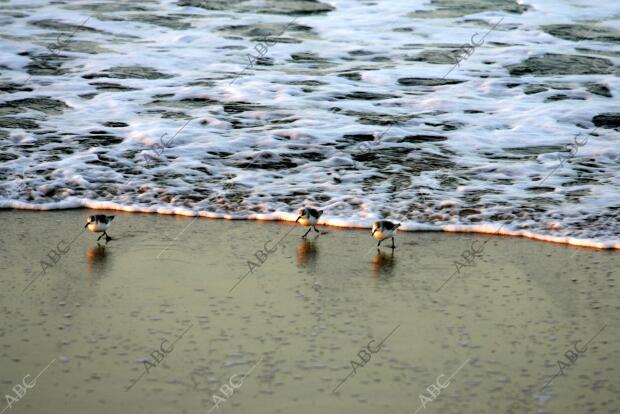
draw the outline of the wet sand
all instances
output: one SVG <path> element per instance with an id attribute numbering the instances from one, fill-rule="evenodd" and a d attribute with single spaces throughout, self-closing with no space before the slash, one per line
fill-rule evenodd
<path id="1" fill-rule="evenodd" d="M 0 210 L 0 298 L 3 316 L 0 326 L 1 355 L 0 394 L 5 395 L 29 373 L 28 382 L 50 364 L 24 396 L 4 413 L 150 412 L 155 413 L 377 413 L 558 413 L 620 413 L 618 299 L 619 253 L 506 237 L 491 237 L 481 254 L 437 291 L 455 271 L 454 261 L 475 242 L 478 249 L 489 236 L 436 233 L 399 233 L 395 253 L 386 248 L 379 255 L 368 231 L 327 228 L 328 234 L 300 239 L 305 229 L 286 223 L 230 221 L 117 212 L 110 234 L 115 239 L 104 247 L 97 247 L 96 235 L 81 231 L 87 215 L 103 213 L 84 210 L 41 212 Z M 228 399 L 219 389 L 235 374 L 249 373 Z M 41 260 L 53 265 L 24 291 L 41 270 Z M 249 271 L 248 259 L 257 265 L 237 286 L 233 286 Z M 274 250 L 266 256 L 256 259 L 256 250 Z M 372 352 L 357 354 L 371 342 Z M 579 356 L 572 365 L 564 354 Z M 427 388 L 437 381 L 446 388 Z M 564 373 L 542 388 L 560 370 Z M 231 381 L 238 386 L 241 375 Z M 0 410 L 8 406 L 4 397 Z"/>

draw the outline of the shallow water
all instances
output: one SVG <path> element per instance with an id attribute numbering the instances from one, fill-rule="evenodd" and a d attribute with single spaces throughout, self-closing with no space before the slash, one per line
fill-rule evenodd
<path id="1" fill-rule="evenodd" d="M 614 253 L 511 238 L 493 237 L 473 267 L 465 267 L 437 293 L 439 286 L 454 272 L 454 253 L 485 237 L 434 233 L 399 233 L 393 256 L 387 248 L 379 255 L 367 231 L 327 228 L 328 234 L 302 241 L 303 228 L 286 223 L 229 221 L 118 213 L 109 234 L 115 238 L 103 249 L 97 247 L 94 234 L 80 232 L 80 225 L 91 212 L 74 210 L 54 212 L 0 212 L 0 263 L 1 345 L 0 394 L 6 394 L 27 374 L 35 375 L 55 359 L 24 397 L 7 413 L 207 412 L 214 407 L 213 396 L 232 375 L 246 372 L 258 363 L 237 391 L 213 413 L 415 412 L 421 405 L 420 395 L 432 396 L 426 389 L 439 378 L 441 385 L 460 367 L 446 388 L 419 413 L 616 413 L 620 411 L 618 328 L 618 258 Z M 68 242 L 78 236 L 67 252 L 23 293 L 40 269 L 39 261 L 61 240 Z M 351 362 L 373 338 L 372 349 L 393 331 L 380 350 L 333 394 L 333 389 L 352 371 Z M 576 340 L 580 349 L 598 332 L 583 354 L 542 390 Z M 144 360 L 162 345 L 164 349 L 185 332 L 163 360 L 126 391 L 145 370 Z M 257 250 L 272 249 L 280 238 L 282 246 L 237 285 Z"/>
<path id="2" fill-rule="evenodd" d="M 316 204 L 325 210 L 324 220 L 335 225 L 368 227 L 377 217 L 401 220 L 404 229 L 436 229 L 504 233 L 599 247 L 620 247 L 618 236 L 619 181 L 618 49 L 620 4 L 579 1 L 414 1 L 210 1 L 186 0 L 175 2 L 142 1 L 0 3 L 0 87 L 0 206 L 34 209 L 88 207 L 228 217 L 294 220 L 292 213 L 302 204 Z M 575 139 L 586 143 L 569 152 Z"/>

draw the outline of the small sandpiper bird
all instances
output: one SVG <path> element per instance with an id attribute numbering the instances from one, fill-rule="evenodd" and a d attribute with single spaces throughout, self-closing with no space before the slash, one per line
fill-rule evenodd
<path id="1" fill-rule="evenodd" d="M 87 220 L 87 224 L 85 226 L 89 231 L 97 233 L 102 233 L 97 240 L 98 241 L 105 235 L 107 243 L 112 239 L 106 232 L 115 216 L 95 215 L 93 216 L 89 216 Z"/>
<path id="2" fill-rule="evenodd" d="M 394 243 L 394 236 L 397 230 L 401 223 L 393 223 L 389 221 L 385 220 L 374 222 L 371 235 L 379 241 L 377 245 L 378 249 L 383 240 L 390 238 L 392 239 L 392 244 L 391 248 L 393 249 L 396 247 Z"/>
<path id="3" fill-rule="evenodd" d="M 319 233 L 315 226 L 318 221 L 319 217 L 323 214 L 323 210 L 318 210 L 311 208 L 302 208 L 298 210 L 298 216 L 296 222 L 306 226 L 310 226 L 308 230 L 301 238 L 305 238 L 309 232 L 313 229 L 318 233 Z"/>

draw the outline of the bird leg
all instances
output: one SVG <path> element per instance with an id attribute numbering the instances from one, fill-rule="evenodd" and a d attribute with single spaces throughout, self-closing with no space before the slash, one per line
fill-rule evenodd
<path id="1" fill-rule="evenodd" d="M 313 228 L 315 232 L 319 233 L 319 229 L 318 231 L 314 225 Z"/>
<path id="2" fill-rule="evenodd" d="M 102 233 L 105 234 L 106 238 L 106 243 L 112 240 L 112 236 L 111 238 L 109 235 L 108 236 L 106 232 Z"/>
<path id="3" fill-rule="evenodd" d="M 379 240 L 378 245 L 377 243 L 377 247 L 380 247 L 380 245 L 383 240 Z"/>
<path id="4" fill-rule="evenodd" d="M 302 238 L 306 238 L 307 234 L 312 230 L 311 226 L 307 231 L 302 237 Z"/>
<path id="5" fill-rule="evenodd" d="M 392 236 L 391 241 L 392 239 L 392 244 L 391 248 L 394 249 L 396 248 L 394 247 L 396 247 L 394 243 L 394 239 Z"/>
<path id="6" fill-rule="evenodd" d="M 98 242 L 105 234 L 105 232 L 103 232 L 97 239 Z"/>

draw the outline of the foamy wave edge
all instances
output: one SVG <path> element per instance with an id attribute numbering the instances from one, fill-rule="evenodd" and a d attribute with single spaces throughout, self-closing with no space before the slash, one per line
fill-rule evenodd
<path id="1" fill-rule="evenodd" d="M 141 213 L 153 213 L 165 215 L 177 215 L 191 217 L 197 216 L 214 219 L 241 220 L 280 221 L 294 222 L 297 217 L 296 213 L 282 212 L 277 212 L 270 214 L 225 214 L 202 211 L 197 212 L 187 208 L 165 208 L 160 206 L 146 207 L 138 207 L 122 205 L 116 203 L 73 199 L 69 199 L 53 203 L 39 204 L 28 203 L 14 200 L 0 199 L 0 209 L 14 209 L 44 211 L 74 209 L 108 210 Z M 522 237 L 534 240 L 598 249 L 620 250 L 620 240 L 603 240 L 562 237 L 540 234 L 529 231 L 514 231 L 497 224 L 463 225 L 432 225 L 408 222 L 402 222 L 400 230 L 405 231 L 431 231 L 457 233 L 467 233 L 494 234 L 503 236 Z M 336 217 L 332 217 L 325 215 L 318 224 L 334 227 L 345 228 L 371 228 L 373 222 L 379 219 L 378 217 L 370 217 L 364 220 L 346 220 Z"/>

